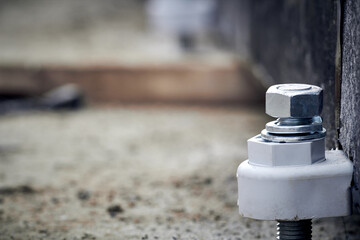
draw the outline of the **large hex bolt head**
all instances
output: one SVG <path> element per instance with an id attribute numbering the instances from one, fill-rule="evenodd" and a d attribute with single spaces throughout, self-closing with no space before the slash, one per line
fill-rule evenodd
<path id="1" fill-rule="evenodd" d="M 322 88 L 313 85 L 301 84 L 281 84 L 272 86 L 267 90 L 266 95 L 266 113 L 272 117 L 283 118 L 309 118 L 320 115 L 322 110 L 323 102 L 323 92 Z"/>

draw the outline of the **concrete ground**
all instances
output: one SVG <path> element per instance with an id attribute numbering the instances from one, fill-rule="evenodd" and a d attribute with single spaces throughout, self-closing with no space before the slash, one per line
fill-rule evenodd
<path id="1" fill-rule="evenodd" d="M 262 109 L 238 108 L 127 107 L 117 108 L 100 108 L 61 113 L 39 112 L 7 115 L 0 117 L 0 239 L 169 239 L 173 240 L 188 239 L 233 239 L 275 239 L 276 231 L 275 222 L 256 221 L 240 217 L 236 207 L 237 187 L 235 172 L 238 164 L 247 157 L 246 139 L 258 133 L 267 121 Z M 354 240 L 360 238 L 358 230 L 360 220 L 355 217 L 314 220 L 314 239 L 341 239 Z"/>

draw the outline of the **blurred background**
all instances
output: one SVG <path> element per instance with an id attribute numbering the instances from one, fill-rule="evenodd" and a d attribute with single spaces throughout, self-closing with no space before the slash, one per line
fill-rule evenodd
<path id="1" fill-rule="evenodd" d="M 79 87 L 91 104 L 136 102 L 191 103 L 196 102 L 211 103 L 233 103 L 259 101 L 263 99 L 263 89 L 261 83 L 256 81 L 244 62 L 242 65 L 239 60 L 247 57 L 234 53 L 225 36 L 233 32 L 220 14 L 223 4 L 214 0 L 178 1 L 113 1 L 1 1 L 0 39 L 1 93 L 3 97 L 27 97 L 38 96 L 52 89 L 68 83 L 73 83 Z M 243 36 L 245 42 L 247 33 L 245 29 Z M 246 48 L 240 50 L 246 52 Z"/>
<path id="2" fill-rule="evenodd" d="M 283 0 L 279 1 L 219 0 L 0 0 L 0 239 L 9 239 L 263 239 L 276 238 L 275 222 L 256 221 L 240 217 L 236 206 L 237 188 L 235 173 L 238 165 L 247 158 L 247 139 L 259 133 L 270 119 L 264 112 L 264 99 L 266 88 L 275 83 L 296 82 L 314 84 L 324 88 L 324 124 L 327 129 L 327 149 L 338 146 L 337 132 L 339 128 L 341 51 L 340 32 L 344 2 L 338 1 Z M 358 239 L 359 218 L 348 217 L 314 220 L 314 239 Z"/>

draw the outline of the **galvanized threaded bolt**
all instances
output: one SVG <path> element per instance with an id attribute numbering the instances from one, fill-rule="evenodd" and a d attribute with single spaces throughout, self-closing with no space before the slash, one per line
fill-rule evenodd
<path id="1" fill-rule="evenodd" d="M 278 221 L 277 227 L 278 233 L 277 231 L 278 236 L 277 239 L 280 240 L 311 240 L 312 236 L 312 223 L 310 219 L 306 220 L 294 221 Z"/>
<path id="2" fill-rule="evenodd" d="M 266 94 L 266 113 L 271 116 L 279 118 L 274 123 L 266 126 L 267 128 L 262 136 L 264 138 L 271 141 L 281 141 L 296 142 L 305 141 L 312 138 L 323 138 L 325 135 L 325 129 L 323 130 L 320 117 L 319 116 L 322 110 L 323 100 L 323 92 L 321 88 L 316 86 L 304 84 L 281 84 L 270 87 Z M 305 220 L 293 221 L 278 221 L 277 227 L 279 240 L 311 240 L 312 236 L 312 224 L 310 219 Z"/>

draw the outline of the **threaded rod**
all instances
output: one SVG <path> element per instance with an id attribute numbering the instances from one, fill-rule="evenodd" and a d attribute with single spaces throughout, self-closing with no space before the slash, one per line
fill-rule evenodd
<path id="1" fill-rule="evenodd" d="M 278 240 L 311 240 L 312 238 L 312 223 L 310 219 L 309 220 L 291 221 L 278 221 L 277 228 Z"/>

